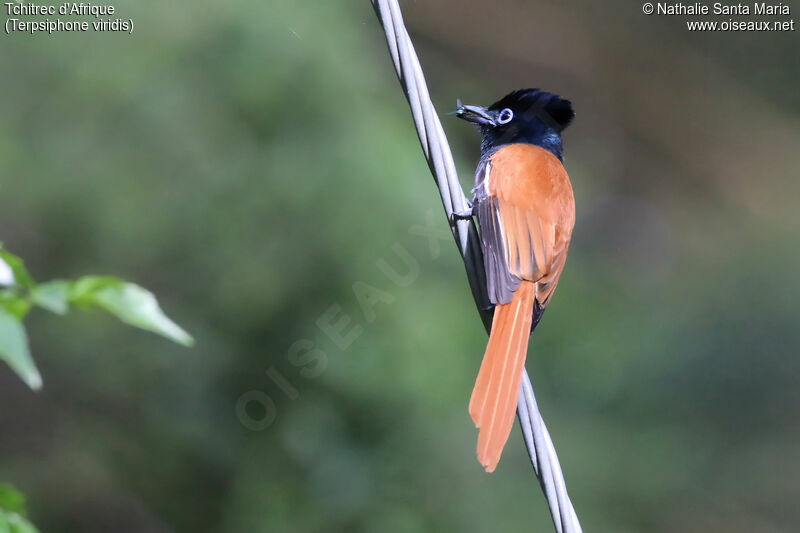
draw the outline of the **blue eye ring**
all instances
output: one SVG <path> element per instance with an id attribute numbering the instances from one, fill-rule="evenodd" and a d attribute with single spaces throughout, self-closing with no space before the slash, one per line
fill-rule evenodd
<path id="1" fill-rule="evenodd" d="M 502 125 L 509 123 L 514 118 L 514 114 L 512 110 L 508 108 L 504 108 L 498 116 L 497 122 Z"/>

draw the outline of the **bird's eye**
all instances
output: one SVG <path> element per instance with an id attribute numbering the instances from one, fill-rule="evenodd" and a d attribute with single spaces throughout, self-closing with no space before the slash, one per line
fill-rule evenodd
<path id="1" fill-rule="evenodd" d="M 498 123 L 502 125 L 509 123 L 513 119 L 514 115 L 511 109 L 505 108 L 507 109 L 503 109 L 498 117 Z"/>

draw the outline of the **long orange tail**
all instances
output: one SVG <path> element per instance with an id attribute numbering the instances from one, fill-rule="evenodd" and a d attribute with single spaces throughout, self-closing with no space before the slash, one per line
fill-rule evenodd
<path id="1" fill-rule="evenodd" d="M 530 281 L 522 281 L 510 303 L 496 306 L 490 337 L 472 394 L 468 411 L 479 430 L 477 453 L 478 459 L 488 473 L 495 470 L 512 427 L 517 404 L 531 327 L 535 293 L 535 283 Z"/>

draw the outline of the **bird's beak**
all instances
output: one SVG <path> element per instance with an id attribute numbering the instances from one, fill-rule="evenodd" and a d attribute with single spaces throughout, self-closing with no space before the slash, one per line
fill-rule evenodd
<path id="1" fill-rule="evenodd" d="M 458 118 L 483 126 L 489 126 L 496 127 L 496 123 L 485 107 L 462 104 L 459 98 L 458 103 L 458 108 L 455 113 Z"/>

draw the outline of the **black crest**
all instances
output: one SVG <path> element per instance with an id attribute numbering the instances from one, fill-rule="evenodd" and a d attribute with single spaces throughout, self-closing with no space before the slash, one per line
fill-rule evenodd
<path id="1" fill-rule="evenodd" d="M 557 95 L 538 89 L 520 89 L 512 92 L 490 106 L 489 111 L 500 111 L 507 108 L 512 110 L 517 117 L 521 117 L 528 122 L 538 118 L 544 124 L 558 133 L 564 130 L 572 121 L 575 115 L 571 102 Z"/>

